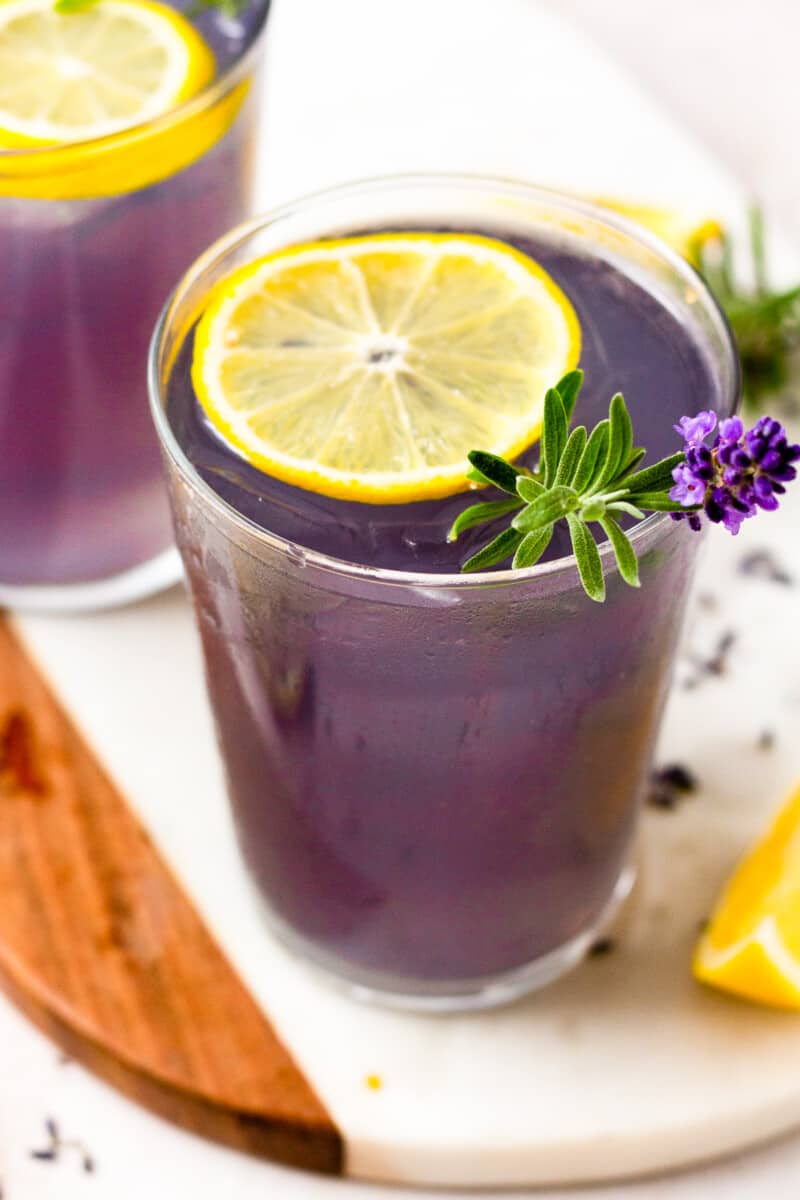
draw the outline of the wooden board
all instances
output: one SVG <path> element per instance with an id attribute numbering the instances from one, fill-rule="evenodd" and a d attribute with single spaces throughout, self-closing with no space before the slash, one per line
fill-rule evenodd
<path id="1" fill-rule="evenodd" d="M 338 1172 L 341 1166 L 341 1139 L 326 1110 L 208 932 L 194 908 L 118 790 L 53 695 L 7 620 L 0 619 L 0 970 L 3 986 L 25 1012 L 69 1053 L 137 1101 L 186 1128 L 241 1149 L 316 1170 Z"/>

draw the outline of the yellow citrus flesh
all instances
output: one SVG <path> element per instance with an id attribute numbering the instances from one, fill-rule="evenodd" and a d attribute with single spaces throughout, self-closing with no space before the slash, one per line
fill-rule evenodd
<path id="1" fill-rule="evenodd" d="M 605 198 L 594 201 L 636 222 L 658 236 L 673 249 L 692 264 L 698 267 L 703 247 L 710 242 L 719 239 L 723 233 L 722 226 L 714 219 L 699 221 L 671 210 L 649 205 L 630 203 Z"/>
<path id="2" fill-rule="evenodd" d="M 0 155 L 0 195 L 72 199 L 130 191 L 166 177 L 198 157 L 224 133 L 242 100 L 239 95 L 231 112 L 217 110 L 162 125 L 160 121 L 200 93 L 213 78 L 216 64 L 209 46 L 184 16 L 153 0 L 99 0 L 73 12 L 57 12 L 51 0 L 0 0 L 0 148 L 14 153 Z"/>
<path id="3" fill-rule="evenodd" d="M 291 247 L 242 268 L 216 286 L 197 330 L 192 375 L 197 396 L 215 429 L 256 467 L 297 487 L 341 498 L 381 505 L 446 496 L 466 488 L 467 452 L 478 447 L 513 459 L 531 444 L 539 434 L 545 391 L 579 361 L 580 333 L 577 317 L 565 295 L 537 263 L 503 243 L 484 237 L 418 233 L 365 236 Z"/>
<path id="4" fill-rule="evenodd" d="M 43 145 L 100 138 L 160 115 L 197 93 L 214 75 L 214 57 L 204 40 L 185 18 L 167 6 L 148 0 L 100 0 L 74 12 L 57 12 L 51 0 L 2 0 L 0 7 L 0 144 L 7 146 Z"/>
<path id="5" fill-rule="evenodd" d="M 800 1009 L 800 788 L 783 808 L 767 834 L 743 861 L 722 894 L 709 926 L 700 940 L 694 957 L 694 974 L 701 981 L 760 1003 L 781 1008 Z"/>

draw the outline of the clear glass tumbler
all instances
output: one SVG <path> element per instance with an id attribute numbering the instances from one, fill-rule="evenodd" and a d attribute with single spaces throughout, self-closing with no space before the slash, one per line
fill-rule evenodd
<path id="1" fill-rule="evenodd" d="M 203 247 L 250 214 L 258 110 L 258 78 L 268 2 L 248 6 L 236 22 L 210 9 L 195 20 L 221 66 L 215 79 L 197 96 L 156 119 L 97 140 L 35 149 L 0 150 L 0 260 L 4 282 L 0 294 L 0 606 L 66 611 L 101 607 L 127 602 L 175 582 L 180 572 L 145 391 L 148 338 L 167 295 Z"/>
<path id="2" fill-rule="evenodd" d="M 587 253 L 616 263 L 660 295 L 706 345 L 724 416 L 734 411 L 738 395 L 738 366 L 729 331 L 712 297 L 691 268 L 657 241 L 620 219 L 579 202 L 519 185 L 464 179 L 377 181 L 299 202 L 241 229 L 210 250 L 181 283 L 158 327 L 151 354 L 151 398 L 169 479 L 174 519 L 203 645 L 207 680 L 242 853 L 277 936 L 359 994 L 403 1006 L 442 1011 L 498 1004 L 555 978 L 580 960 L 631 886 L 633 839 L 700 539 L 665 515 L 652 515 L 631 530 L 641 563 L 642 588 L 636 592 L 621 582 L 605 545 L 608 596 L 601 606 L 586 599 L 571 556 L 519 571 L 503 570 L 466 576 L 374 569 L 305 549 L 262 528 L 220 497 L 201 477 L 172 430 L 165 402 L 174 365 L 208 290 L 234 268 L 284 244 L 345 231 L 418 225 L 481 228 L 489 218 L 580 244 Z"/>

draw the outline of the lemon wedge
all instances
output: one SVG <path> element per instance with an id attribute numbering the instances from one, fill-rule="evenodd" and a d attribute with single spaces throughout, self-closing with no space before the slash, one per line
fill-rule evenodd
<path id="1" fill-rule="evenodd" d="M 165 5 L 148 0 L 98 0 L 75 12 L 57 12 L 51 0 L 4 0 L 0 5 L 0 144 L 6 148 L 40 146 L 102 138 L 165 113 L 201 90 L 214 74 L 214 57 L 206 43 L 186 18 Z"/>
<path id="2" fill-rule="evenodd" d="M 696 949 L 693 968 L 696 979 L 759 1003 L 781 1008 L 800 1009 L 800 792 L 799 788 L 780 812 L 772 827 L 741 864 L 724 891 L 709 924 Z"/>
<path id="3" fill-rule="evenodd" d="M 577 363 L 580 350 L 579 322 L 567 298 L 540 265 L 504 243 L 480 236 L 413 233 L 366 236 L 290 247 L 248 265 L 221 282 L 214 291 L 196 332 L 192 375 L 197 396 L 214 428 L 260 470 L 299 487 L 339 498 L 391 505 L 444 496 L 466 489 L 467 452 L 477 446 L 513 459 L 539 436 L 546 388 Z"/>

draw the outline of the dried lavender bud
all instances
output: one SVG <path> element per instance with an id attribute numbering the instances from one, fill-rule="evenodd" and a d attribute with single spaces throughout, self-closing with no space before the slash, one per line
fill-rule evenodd
<path id="1" fill-rule="evenodd" d="M 682 792 L 689 793 L 697 790 L 699 782 L 691 770 L 682 764 L 676 763 L 664 767 L 654 772 L 654 778 Z"/>
<path id="2" fill-rule="evenodd" d="M 697 790 L 698 782 L 695 776 L 685 765 L 675 763 L 654 771 L 651 776 L 648 802 L 651 806 L 667 810 L 673 810 L 677 805 L 681 798 Z"/>
<path id="3" fill-rule="evenodd" d="M 590 957 L 599 957 L 607 955 L 616 949 L 616 942 L 611 937 L 602 937 L 593 943 L 588 952 Z"/>
<path id="4" fill-rule="evenodd" d="M 692 689 L 698 686 L 703 677 L 718 677 L 724 675 L 727 669 L 730 652 L 736 641 L 736 635 L 733 630 L 726 630 L 719 638 L 712 654 L 705 659 L 692 655 L 691 660 L 697 673 L 683 685 L 688 689 Z"/>
<path id="5" fill-rule="evenodd" d="M 30 1157 L 38 1161 L 47 1162 L 59 1161 L 63 1150 L 74 1151 L 80 1158 L 83 1171 L 90 1174 L 95 1172 L 96 1164 L 83 1142 L 76 1139 L 67 1139 L 62 1137 L 57 1122 L 49 1116 L 44 1123 L 49 1140 L 48 1146 L 30 1151 Z"/>
<path id="6" fill-rule="evenodd" d="M 697 600 L 698 604 L 704 611 L 711 612 L 715 612 L 718 608 L 719 604 L 716 596 L 711 593 L 703 592 L 698 595 Z"/>
<path id="7" fill-rule="evenodd" d="M 719 675 L 724 674 L 727 668 L 729 655 L 736 641 L 736 633 L 732 630 L 727 630 L 720 637 L 713 655 L 705 661 L 705 669 L 708 674 Z"/>
<path id="8" fill-rule="evenodd" d="M 780 564 L 769 550 L 761 549 L 750 552 L 743 556 L 738 565 L 739 573 L 746 576 L 786 586 L 792 586 L 794 582 L 793 578 Z"/>

